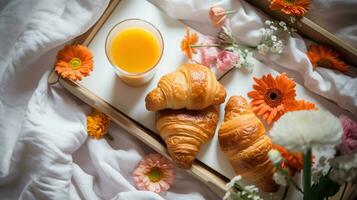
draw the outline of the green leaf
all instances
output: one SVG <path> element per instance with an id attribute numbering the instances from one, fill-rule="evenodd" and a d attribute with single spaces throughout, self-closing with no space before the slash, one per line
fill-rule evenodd
<path id="1" fill-rule="evenodd" d="M 334 195 L 338 192 L 341 185 L 340 185 L 334 181 L 329 178 L 328 175 L 326 175 L 320 177 L 318 182 L 312 185 L 311 192 L 312 199 L 317 200 L 322 200 L 326 197 L 329 197 Z"/>

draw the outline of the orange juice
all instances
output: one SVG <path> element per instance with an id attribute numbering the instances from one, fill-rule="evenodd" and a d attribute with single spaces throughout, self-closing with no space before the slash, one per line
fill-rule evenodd
<path id="1" fill-rule="evenodd" d="M 157 63 L 160 58 L 161 52 L 161 48 L 159 42 L 157 38 L 154 34 L 142 28 L 136 27 L 125 29 L 114 36 L 110 45 L 109 52 L 112 61 L 114 65 L 127 72 L 134 74 L 142 73 L 147 71 L 151 69 Z"/>

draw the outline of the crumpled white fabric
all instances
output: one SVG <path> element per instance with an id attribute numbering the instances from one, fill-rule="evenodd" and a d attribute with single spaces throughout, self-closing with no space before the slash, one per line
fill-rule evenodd
<path id="1" fill-rule="evenodd" d="M 133 200 L 192 199 L 196 200 L 209 199 L 219 199 L 214 193 L 184 171 L 177 169 L 177 179 L 170 191 L 160 195 L 151 192 L 135 190 L 131 176 L 132 170 L 141 158 L 152 151 L 132 136 L 114 124 L 111 125 L 110 132 L 115 141 L 99 140 L 94 140 L 87 137 L 86 128 L 86 114 L 90 112 L 90 108 L 58 85 L 51 86 L 47 85 L 47 77 L 55 61 L 56 52 L 63 47 L 63 43 L 86 31 L 90 26 L 94 24 L 107 5 L 109 1 L 93 0 L 58 0 L 54 1 L 42 0 L 9 0 L 0 2 L 0 157 L 0 199 L 108 199 Z"/>
<path id="2" fill-rule="evenodd" d="M 322 96 L 335 102 L 341 107 L 349 111 L 357 117 L 357 78 L 345 75 L 333 70 L 322 68 L 318 68 L 314 70 L 306 54 L 307 46 L 304 40 L 298 34 L 294 34 L 288 41 L 283 53 L 279 55 L 258 56 L 258 58 L 267 65 L 281 72 L 286 72 L 290 75 L 294 76 L 298 75 L 297 81 L 304 85 L 308 89 Z M 236 13 L 230 16 L 231 27 L 238 43 L 252 46 L 256 46 L 260 41 L 260 31 L 264 26 L 264 21 L 268 18 L 264 14 L 251 6 L 244 0 L 231 1 L 227 0 L 216 1 L 198 0 L 194 1 L 188 0 L 149 0 L 163 10 L 170 16 L 176 19 L 181 20 L 201 33 L 211 35 L 216 35 L 218 31 L 211 24 L 208 15 L 209 8 L 213 5 L 220 6 L 228 10 L 238 9 Z M 356 70 L 350 66 L 351 72 L 355 74 Z M 318 2 L 313 5 L 318 8 Z M 348 5 L 349 2 L 344 1 Z M 311 9 L 311 13 L 315 12 Z M 344 18 L 338 20 L 345 20 Z"/>

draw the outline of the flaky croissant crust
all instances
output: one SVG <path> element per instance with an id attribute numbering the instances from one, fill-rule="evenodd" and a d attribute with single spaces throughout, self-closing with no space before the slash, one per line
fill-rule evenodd
<path id="1" fill-rule="evenodd" d="M 217 105 L 223 103 L 226 96 L 226 92 L 224 88 L 217 80 L 214 74 L 207 67 L 197 64 L 184 64 L 177 71 L 163 76 L 160 80 L 157 87 L 146 96 L 146 109 L 152 111 L 156 111 L 166 109 L 177 109 L 200 110 L 212 105 Z"/>
<path id="2" fill-rule="evenodd" d="M 272 179 L 275 169 L 268 157 L 268 153 L 272 147 L 271 139 L 265 134 L 265 127 L 255 115 L 246 101 L 243 97 L 233 96 L 229 100 L 225 108 L 225 113 L 224 122 L 223 122 L 218 134 L 219 141 L 222 151 L 226 154 L 232 165 L 236 173 L 250 181 L 255 182 L 258 187 L 264 191 L 269 192 L 277 191 L 278 187 Z"/>
<path id="3" fill-rule="evenodd" d="M 160 135 L 165 142 L 170 155 L 176 165 L 181 168 L 190 168 L 202 144 L 206 142 L 213 137 L 218 121 L 218 111 L 215 106 L 211 106 L 203 110 L 197 111 L 181 109 L 179 110 L 170 110 L 170 109 L 159 111 L 157 114 L 156 123 L 156 127 Z"/>

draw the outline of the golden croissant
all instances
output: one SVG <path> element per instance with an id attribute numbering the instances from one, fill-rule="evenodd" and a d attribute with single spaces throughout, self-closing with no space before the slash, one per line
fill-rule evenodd
<path id="1" fill-rule="evenodd" d="M 222 150 L 228 158 L 236 173 L 240 175 L 244 178 L 255 183 L 260 189 L 266 192 L 272 192 L 277 191 L 278 185 L 272 180 L 275 169 L 273 163 L 269 160 L 268 153 L 272 147 L 271 139 L 265 134 L 265 129 L 263 124 L 255 115 L 245 99 L 240 96 L 232 96 L 229 100 L 225 108 L 225 113 L 224 120 L 218 134 L 220 146 Z"/>
<path id="2" fill-rule="evenodd" d="M 200 110 L 212 105 L 217 105 L 225 102 L 226 92 L 224 88 L 217 80 L 214 74 L 207 67 L 197 64 L 184 64 L 177 71 L 163 76 L 160 80 L 157 87 L 146 96 L 146 109 L 152 111 L 156 111 L 166 109 L 177 109 Z"/>
<path id="3" fill-rule="evenodd" d="M 190 168 L 198 153 L 201 145 L 213 137 L 218 123 L 218 111 L 215 106 L 211 106 L 203 110 L 198 111 L 181 109 L 179 110 L 170 110 L 170 109 L 159 111 L 157 114 L 156 123 L 156 127 L 160 135 L 165 142 L 169 153 L 174 162 L 178 167 L 187 169 Z"/>

